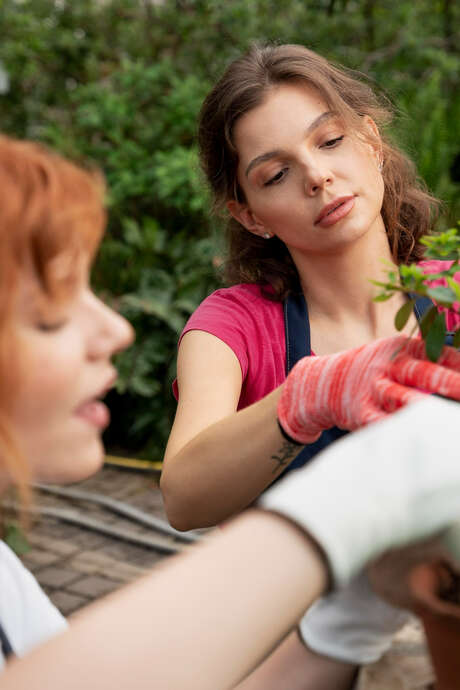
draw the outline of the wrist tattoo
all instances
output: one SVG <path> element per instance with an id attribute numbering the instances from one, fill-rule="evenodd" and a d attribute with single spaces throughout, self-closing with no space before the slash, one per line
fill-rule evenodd
<path id="1" fill-rule="evenodd" d="M 286 440 L 281 447 L 275 454 L 270 457 L 277 463 L 273 471 L 274 474 L 283 467 L 288 465 L 293 458 L 298 454 L 299 450 L 299 445 Z"/>

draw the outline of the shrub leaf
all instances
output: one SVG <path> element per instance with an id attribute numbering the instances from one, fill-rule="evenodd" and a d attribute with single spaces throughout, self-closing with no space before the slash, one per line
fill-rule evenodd
<path id="1" fill-rule="evenodd" d="M 445 340 L 446 332 L 445 317 L 444 313 L 438 313 L 434 319 L 432 326 L 428 332 L 426 338 L 425 337 L 426 352 L 428 359 L 435 363 L 438 360 L 443 348 Z"/>
<path id="2" fill-rule="evenodd" d="M 402 306 L 398 311 L 395 316 L 395 320 L 394 321 L 396 329 L 400 331 L 404 328 L 412 312 L 415 301 L 414 300 L 410 300 L 403 304 Z"/>

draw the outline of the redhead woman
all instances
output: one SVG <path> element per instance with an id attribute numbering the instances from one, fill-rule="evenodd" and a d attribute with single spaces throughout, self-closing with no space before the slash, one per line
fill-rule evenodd
<path id="1" fill-rule="evenodd" d="M 412 163 L 389 140 L 384 130 L 391 117 L 387 106 L 378 99 L 362 76 L 338 67 L 300 45 L 254 47 L 230 66 L 203 103 L 199 127 L 202 163 L 218 208 L 228 211 L 227 288 L 216 291 L 199 306 L 182 333 L 177 360 L 177 412 L 166 451 L 161 485 L 170 522 L 179 530 L 214 525 L 246 508 L 282 473 L 301 466 L 340 436 L 404 405 L 412 397 L 417 381 L 382 379 L 382 366 L 401 346 L 393 321 L 396 309 L 404 303 L 403 295 L 378 305 L 373 300 L 377 292 L 370 279 L 381 280 L 389 266 L 420 261 L 423 251 L 418 238 L 429 232 L 436 203 L 419 184 Z M 375 598 L 365 580 L 359 580 L 333 604 L 325 599 L 301 622 L 300 635 L 294 631 L 282 646 L 289 663 L 268 662 L 267 673 L 245 688 L 349 688 L 357 665 L 378 659 L 405 617 Z M 422 313 L 418 304 L 404 332 L 410 333 Z"/>
<path id="2" fill-rule="evenodd" d="M 69 626 L 4 542 L 0 541 L 0 690 L 77 690 L 108 690 L 113 688 L 203 690 L 232 687 L 252 670 L 287 632 L 303 612 L 325 589 L 342 587 L 381 551 L 438 533 L 458 517 L 460 466 L 457 462 L 455 436 L 460 412 L 456 403 L 429 398 L 343 441 L 298 477 L 264 496 L 263 510 L 253 510 L 238 519 L 221 534 L 171 561 L 140 581 L 82 612 Z M 101 398 L 114 382 L 116 373 L 110 360 L 114 353 L 130 344 L 133 332 L 126 322 L 97 299 L 89 287 L 89 268 L 105 224 L 102 180 L 36 145 L 2 138 L 0 142 L 0 443 L 0 494 L 15 486 L 27 502 L 29 480 L 64 482 L 80 480 L 99 469 L 104 455 L 100 435 L 110 418 Z M 443 366 L 431 366 L 421 360 L 415 363 L 429 385 L 433 374 L 438 382 L 434 388 L 460 400 L 460 355 L 451 350 Z M 441 434 L 446 442 L 446 452 L 440 461 L 436 451 Z M 375 453 L 376 471 L 369 472 L 368 453 Z M 413 429 L 417 424 L 426 430 L 421 443 Z M 337 479 L 336 487 L 330 487 L 331 472 Z M 401 377 L 404 364 L 395 366 Z M 411 481 L 415 471 L 420 481 Z"/>
<path id="3" fill-rule="evenodd" d="M 109 412 L 101 399 L 114 384 L 117 374 L 110 357 L 132 342 L 132 330 L 129 324 L 95 297 L 89 286 L 89 268 L 104 229 L 105 215 L 102 203 L 104 188 L 101 176 L 88 173 L 30 143 L 12 141 L 2 137 L 0 141 L 0 365 L 1 406 L 0 425 L 0 491 L 12 484 L 18 488 L 24 501 L 28 499 L 28 482 L 32 479 L 70 483 L 90 476 L 100 467 L 103 459 L 101 433 L 109 421 Z M 0 575 L 0 623 L 4 647 L 21 653 L 64 626 L 63 619 L 1 541 L 0 564 L 10 569 Z M 20 611 L 22 603 L 28 610 Z"/>

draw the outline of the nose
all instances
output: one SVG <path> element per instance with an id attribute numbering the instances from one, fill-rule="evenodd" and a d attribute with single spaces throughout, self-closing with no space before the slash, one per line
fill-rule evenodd
<path id="1" fill-rule="evenodd" d="M 134 330 L 130 323 L 123 317 L 105 304 L 101 300 L 91 293 L 89 298 L 91 305 L 91 318 L 93 326 L 93 333 L 89 343 L 89 351 L 90 357 L 94 359 L 101 358 L 109 358 L 118 352 L 122 351 L 128 347 L 133 343 L 135 335 Z"/>
<path id="2" fill-rule="evenodd" d="M 330 184 L 332 183 L 332 176 L 329 170 L 322 168 L 313 161 L 311 160 L 303 164 L 304 172 L 304 187 L 305 191 L 308 196 L 315 196 L 320 191 Z"/>

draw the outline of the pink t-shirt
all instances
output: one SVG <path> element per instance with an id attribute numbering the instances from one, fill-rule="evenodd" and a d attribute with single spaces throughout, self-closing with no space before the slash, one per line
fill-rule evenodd
<path id="1" fill-rule="evenodd" d="M 201 303 L 189 319 L 182 332 L 181 339 L 189 330 L 199 330 L 207 332 L 219 338 L 229 346 L 238 358 L 242 370 L 243 384 L 238 409 L 242 409 L 262 398 L 279 386 L 285 379 L 285 342 L 283 308 L 282 302 L 274 302 L 263 295 L 261 286 L 250 284 L 242 284 L 215 291 Z M 174 395 L 178 398 L 177 381 L 173 385 Z"/>
<path id="2" fill-rule="evenodd" d="M 232 287 L 220 289 L 214 292 L 202 302 L 188 320 L 181 335 L 193 330 L 205 331 L 219 338 L 229 346 L 238 358 L 242 370 L 243 384 L 238 409 L 242 409 L 266 396 L 285 380 L 285 364 L 286 356 L 283 302 L 273 301 L 264 296 L 261 286 L 252 284 L 241 284 Z M 426 273 L 438 272 L 453 262 L 425 261 L 419 264 Z M 454 330 L 460 322 L 460 314 L 449 314 L 447 320 L 447 330 Z M 433 281 L 432 286 L 446 285 L 445 279 Z M 174 395 L 178 398 L 177 380 L 173 382 Z M 455 276 L 455 280 L 460 283 L 460 270 Z"/>

